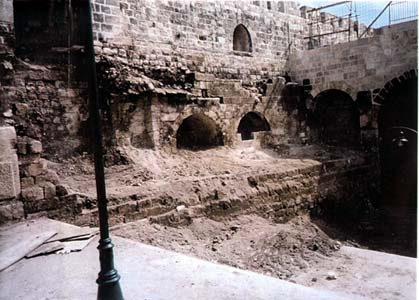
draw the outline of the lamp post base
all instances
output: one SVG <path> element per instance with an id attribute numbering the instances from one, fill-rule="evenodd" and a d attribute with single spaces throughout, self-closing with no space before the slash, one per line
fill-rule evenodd
<path id="1" fill-rule="evenodd" d="M 117 281 L 104 283 L 99 283 L 98 291 L 98 295 L 97 299 L 100 300 L 123 300 L 122 290 L 121 290 L 119 282 L 119 277 Z"/>

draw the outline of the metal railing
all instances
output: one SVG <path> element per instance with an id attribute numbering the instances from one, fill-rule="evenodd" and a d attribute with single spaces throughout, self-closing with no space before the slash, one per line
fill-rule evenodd
<path id="1" fill-rule="evenodd" d="M 367 37 L 373 35 L 374 29 L 399 23 L 418 19 L 418 1 L 405 0 L 382 2 L 380 1 L 342 1 L 333 3 L 329 1 L 318 1 L 321 5 L 316 8 L 307 8 L 302 11 L 306 18 L 309 19 L 309 34 L 305 37 L 309 43 L 309 48 L 314 48 Z"/>

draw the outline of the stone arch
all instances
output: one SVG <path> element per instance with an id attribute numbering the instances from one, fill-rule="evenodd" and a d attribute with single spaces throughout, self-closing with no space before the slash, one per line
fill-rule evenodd
<path id="1" fill-rule="evenodd" d="M 266 131 L 271 131 L 271 128 L 269 123 L 263 115 L 259 113 L 255 112 L 252 111 L 247 113 L 241 118 L 238 126 L 237 133 L 241 133 L 241 138 L 242 140 L 246 140 L 253 139 L 253 132 Z"/>
<path id="2" fill-rule="evenodd" d="M 250 34 L 248 30 L 243 24 L 240 24 L 235 27 L 233 34 L 233 50 L 235 51 L 248 52 L 252 52 L 252 42 Z"/>
<path id="3" fill-rule="evenodd" d="M 417 235 L 417 143 L 418 84 L 417 70 L 411 70 L 387 82 L 374 101 L 381 104 L 378 115 L 378 126 L 380 162 L 382 195 L 380 204 L 388 214 L 389 219 L 392 223 L 393 228 L 406 242 L 405 247 L 416 254 L 417 245 L 416 241 Z"/>
<path id="4" fill-rule="evenodd" d="M 402 76 L 394 78 L 385 84 L 384 88 L 380 92 L 378 99 L 374 99 L 381 104 L 378 116 L 378 126 L 381 178 L 383 194 L 383 201 L 384 205 L 391 207 L 393 212 L 404 207 L 405 211 L 399 215 L 405 219 L 410 211 L 416 211 L 417 185 L 417 143 L 418 81 L 416 70 L 412 70 L 403 74 Z"/>
<path id="5" fill-rule="evenodd" d="M 176 144 L 177 148 L 195 150 L 199 150 L 211 148 L 224 145 L 223 138 L 223 134 L 221 130 L 214 120 L 202 113 L 196 113 L 198 114 L 193 114 L 183 119 L 180 125 L 177 130 L 176 135 Z"/>
<path id="6" fill-rule="evenodd" d="M 354 101 L 352 99 L 350 95 L 343 91 L 336 89 L 329 89 L 318 94 L 313 100 L 314 108 L 310 120 L 310 126 L 312 130 L 312 138 L 314 142 L 337 146 L 354 147 L 358 146 L 360 137 L 359 113 Z"/>

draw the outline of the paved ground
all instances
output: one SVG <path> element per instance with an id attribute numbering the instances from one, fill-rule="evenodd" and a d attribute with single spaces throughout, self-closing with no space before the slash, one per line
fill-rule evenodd
<path id="1" fill-rule="evenodd" d="M 126 299 L 150 300 L 179 299 L 185 300 L 200 299 L 222 300 L 226 299 L 255 300 L 260 299 L 343 300 L 370 299 L 352 294 L 344 295 L 331 285 L 330 290 L 306 287 L 255 273 L 208 262 L 114 236 L 116 265 L 122 277 L 121 283 Z M 81 252 L 59 255 L 51 255 L 22 260 L 0 273 L 0 299 L 60 299 L 95 299 L 97 288 L 95 281 L 99 269 L 96 239 Z M 349 254 L 362 256 L 362 262 L 368 270 L 369 260 L 379 265 L 386 265 L 389 271 L 372 278 L 372 284 L 384 288 L 397 279 L 402 279 L 404 293 L 397 296 L 381 299 L 414 299 L 415 292 L 414 287 L 415 279 L 414 270 L 415 260 L 393 255 L 389 256 L 368 251 L 349 250 Z M 60 226 L 58 222 L 51 222 L 52 227 Z M 365 286 L 370 285 L 369 281 L 364 281 Z M 360 275 L 367 270 L 360 269 Z M 393 274 L 394 269 L 400 270 Z M 405 278 L 412 278 L 408 282 Z"/>

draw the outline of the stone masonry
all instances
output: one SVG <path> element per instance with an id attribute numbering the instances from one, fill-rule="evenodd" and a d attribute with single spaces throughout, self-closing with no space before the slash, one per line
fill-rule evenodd
<path id="1" fill-rule="evenodd" d="M 107 163 L 126 163 L 130 161 L 129 150 L 135 148 L 177 152 L 181 132 L 187 120 L 193 120 L 192 127 L 205 127 L 218 139 L 216 145 L 235 146 L 243 142 L 238 129 L 243 121 L 267 124 L 264 130 L 254 129 L 251 136 L 264 146 L 318 144 L 322 125 L 317 103 L 331 90 L 351 100 L 341 106 L 351 112 L 340 116 L 350 116 L 342 124 L 349 124 L 356 131 L 354 144 L 345 146 L 362 149 L 376 156 L 378 140 L 377 120 L 379 113 L 379 100 L 396 79 L 417 77 L 417 20 L 370 31 L 365 39 L 354 40 L 354 31 L 350 37 L 338 31 L 354 24 L 319 22 L 315 33 L 312 27 L 315 18 L 328 19 L 329 15 L 315 15 L 307 13 L 308 7 L 299 8 L 295 2 L 281 1 L 209 1 L 93 0 L 93 29 L 98 75 L 100 104 L 103 120 Z M 44 158 L 55 161 L 90 151 L 88 102 L 85 47 L 86 1 L 74 1 L 70 13 L 62 1 L 53 6 L 48 2 L 0 0 L 0 126 L 12 126 L 18 136 L 7 140 L 15 140 L 19 164 L 20 181 L 8 179 L 4 193 L 5 200 L 23 204 L 26 213 L 52 212 L 63 213 L 60 208 L 68 207 L 80 212 L 80 199 L 66 192 Z M 311 49 L 306 36 L 332 31 L 337 32 L 323 40 L 322 47 Z M 16 153 L 2 157 L 2 172 L 12 172 L 11 164 L 16 165 Z M 247 47 L 239 52 L 234 46 L 245 42 Z M 357 24 L 360 31 L 364 24 Z M 239 27 L 242 35 L 236 35 Z M 248 116 L 259 119 L 254 122 Z"/>

